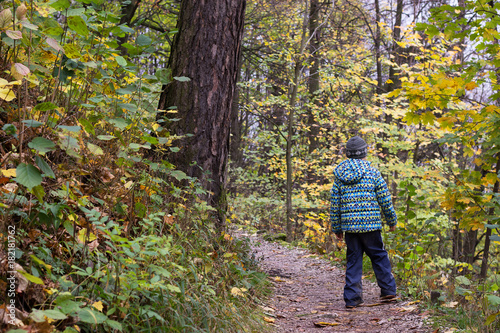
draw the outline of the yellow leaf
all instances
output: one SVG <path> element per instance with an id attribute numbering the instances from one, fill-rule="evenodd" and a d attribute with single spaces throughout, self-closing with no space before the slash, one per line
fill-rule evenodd
<path id="1" fill-rule="evenodd" d="M 16 177 L 16 169 L 9 169 L 5 170 L 1 170 L 2 174 L 6 177 Z"/>
<path id="2" fill-rule="evenodd" d="M 231 289 L 231 294 L 234 296 L 238 296 L 242 297 L 246 296 L 244 294 L 244 292 L 248 290 L 244 288 L 240 288 L 234 287 Z"/>
<path id="3" fill-rule="evenodd" d="M 316 325 L 314 326 L 320 327 L 333 326 L 337 326 L 341 324 L 339 323 L 323 322 L 318 322 L 313 324 Z"/>
<path id="4" fill-rule="evenodd" d="M 3 88 L 0 88 L 0 98 L 8 102 L 11 101 L 16 98 L 16 96 L 12 90 L 8 88 L 7 89 Z"/>
<path id="5" fill-rule="evenodd" d="M 470 91 L 471 90 L 472 90 L 478 87 L 479 86 L 475 83 L 477 82 L 470 82 L 465 85 L 465 89 Z"/>
<path id="6" fill-rule="evenodd" d="M 99 301 L 92 304 L 92 306 L 100 312 L 102 312 L 103 308 L 103 306 L 102 301 Z"/>
<path id="7" fill-rule="evenodd" d="M 269 323 L 274 323 L 275 321 L 275 319 L 273 318 L 267 317 L 265 315 L 263 319 L 265 319 L 263 320 Z"/>

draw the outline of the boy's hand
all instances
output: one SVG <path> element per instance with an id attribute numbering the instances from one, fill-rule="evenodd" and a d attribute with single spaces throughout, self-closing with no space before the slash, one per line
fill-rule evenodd
<path id="1" fill-rule="evenodd" d="M 336 238 L 340 241 L 343 240 L 343 234 L 342 232 L 340 233 L 335 233 Z"/>
<path id="2" fill-rule="evenodd" d="M 394 232 L 396 230 L 396 226 L 394 225 L 395 226 L 390 226 L 389 229 L 390 232 Z"/>

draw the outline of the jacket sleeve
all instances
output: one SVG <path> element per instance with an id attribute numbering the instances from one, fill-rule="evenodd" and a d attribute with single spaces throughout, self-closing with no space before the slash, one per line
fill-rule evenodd
<path id="1" fill-rule="evenodd" d="M 333 233 L 340 233 L 342 232 L 340 215 L 340 194 L 339 187 L 336 181 L 334 183 L 331 190 L 330 207 L 330 216 L 331 228 Z"/>
<path id="2" fill-rule="evenodd" d="M 375 190 L 378 203 L 380 206 L 386 222 L 389 226 L 393 226 L 397 224 L 397 216 L 393 206 L 392 199 L 386 183 L 379 171 L 375 181 Z"/>

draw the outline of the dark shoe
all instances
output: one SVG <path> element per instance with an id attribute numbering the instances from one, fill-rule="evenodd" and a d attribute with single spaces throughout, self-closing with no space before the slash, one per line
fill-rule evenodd
<path id="1" fill-rule="evenodd" d="M 396 295 L 381 295 L 380 298 L 382 300 L 390 300 L 396 298 Z"/>
<path id="2" fill-rule="evenodd" d="M 354 305 L 346 305 L 347 310 L 348 309 L 351 309 L 365 305 L 364 304 L 364 302 L 362 301 Z"/>

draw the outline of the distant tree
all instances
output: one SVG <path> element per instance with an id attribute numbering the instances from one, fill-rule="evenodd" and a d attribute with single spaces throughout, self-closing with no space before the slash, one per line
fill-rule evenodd
<path id="1" fill-rule="evenodd" d="M 206 199 L 210 205 L 217 209 L 219 226 L 223 226 L 226 207 L 225 193 L 232 103 L 237 79 L 238 65 L 243 31 L 246 0 L 227 0 L 211 1 L 185 0 L 181 2 L 180 14 L 177 25 L 178 33 L 174 38 L 168 65 L 173 77 L 188 77 L 191 81 L 175 80 L 163 87 L 159 102 L 160 111 L 176 106 L 178 112 L 172 117 L 181 119 L 173 122 L 168 117 L 169 113 L 159 113 L 159 117 L 165 121 L 164 126 L 174 135 L 181 136 L 176 145 L 181 148 L 180 152 L 168 155 L 168 160 L 189 176 L 198 177 L 207 191 Z"/>

